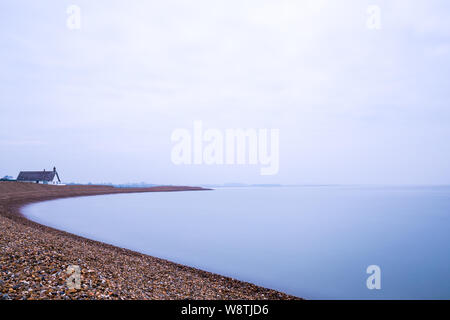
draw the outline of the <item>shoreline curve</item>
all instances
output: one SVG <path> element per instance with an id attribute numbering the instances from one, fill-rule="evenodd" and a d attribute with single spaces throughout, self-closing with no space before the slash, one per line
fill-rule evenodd
<path id="1" fill-rule="evenodd" d="M 56 186 L 7 181 L 0 184 L 0 299 L 156 299 L 163 300 L 182 299 L 261 300 L 302 299 L 281 292 L 213 273 L 90 239 L 40 224 L 26 218 L 21 212 L 21 208 L 32 203 L 63 198 L 124 193 L 193 191 L 211 190 L 198 187 L 176 186 L 165 186 L 145 188 L 118 188 L 107 186 Z M 68 289 L 65 283 L 68 276 L 65 271 L 69 265 L 79 265 L 81 270 L 81 289 Z"/>

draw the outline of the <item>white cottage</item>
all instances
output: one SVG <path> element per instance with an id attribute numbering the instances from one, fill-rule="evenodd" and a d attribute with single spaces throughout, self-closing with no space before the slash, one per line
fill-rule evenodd
<path id="1" fill-rule="evenodd" d="M 21 171 L 17 177 L 17 181 L 26 182 L 31 182 L 36 183 L 47 184 L 60 185 L 61 181 L 55 167 L 54 166 L 53 171 L 46 171 L 45 169 L 42 171 Z"/>

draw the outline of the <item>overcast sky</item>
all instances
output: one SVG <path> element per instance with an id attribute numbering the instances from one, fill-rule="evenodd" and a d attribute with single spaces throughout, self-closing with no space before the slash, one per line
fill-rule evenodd
<path id="1" fill-rule="evenodd" d="M 55 164 L 64 181 L 121 182 L 142 181 L 165 184 L 193 184 L 235 182 L 255 183 L 450 184 L 450 3 L 446 1 L 423 0 L 321 1 L 282 0 L 100 1 L 30 1 L 12 0 L 0 2 L 0 175 L 17 175 L 20 170 L 51 169 Z M 191 130 L 196 119 L 202 121 L 204 127 L 222 130 L 233 128 L 280 129 L 279 170 L 277 175 L 261 176 L 259 165 L 176 165 L 171 162 L 172 132 L 179 127 Z M 81 29 L 70 30 L 67 26 L 67 6 L 76 4 L 81 10 Z M 366 26 L 368 5 L 380 6 L 381 30 L 371 29 Z"/>

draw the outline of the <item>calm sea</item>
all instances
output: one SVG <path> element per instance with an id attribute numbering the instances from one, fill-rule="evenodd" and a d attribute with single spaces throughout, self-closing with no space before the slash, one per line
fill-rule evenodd
<path id="1" fill-rule="evenodd" d="M 55 200 L 29 205 L 22 212 L 34 221 L 86 237 L 260 285 L 310 299 L 450 299 L 450 187 L 333 187 L 226 188 L 208 191 L 109 195 Z M 368 290 L 366 281 L 369 276 L 365 271 L 372 264 L 381 268 L 381 289 Z"/>

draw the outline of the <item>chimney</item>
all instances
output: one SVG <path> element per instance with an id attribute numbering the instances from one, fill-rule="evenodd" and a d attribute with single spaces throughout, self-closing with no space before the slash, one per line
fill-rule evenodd
<path id="1" fill-rule="evenodd" d="M 56 172 L 56 167 L 54 167 L 53 170 L 53 172 Z"/>

